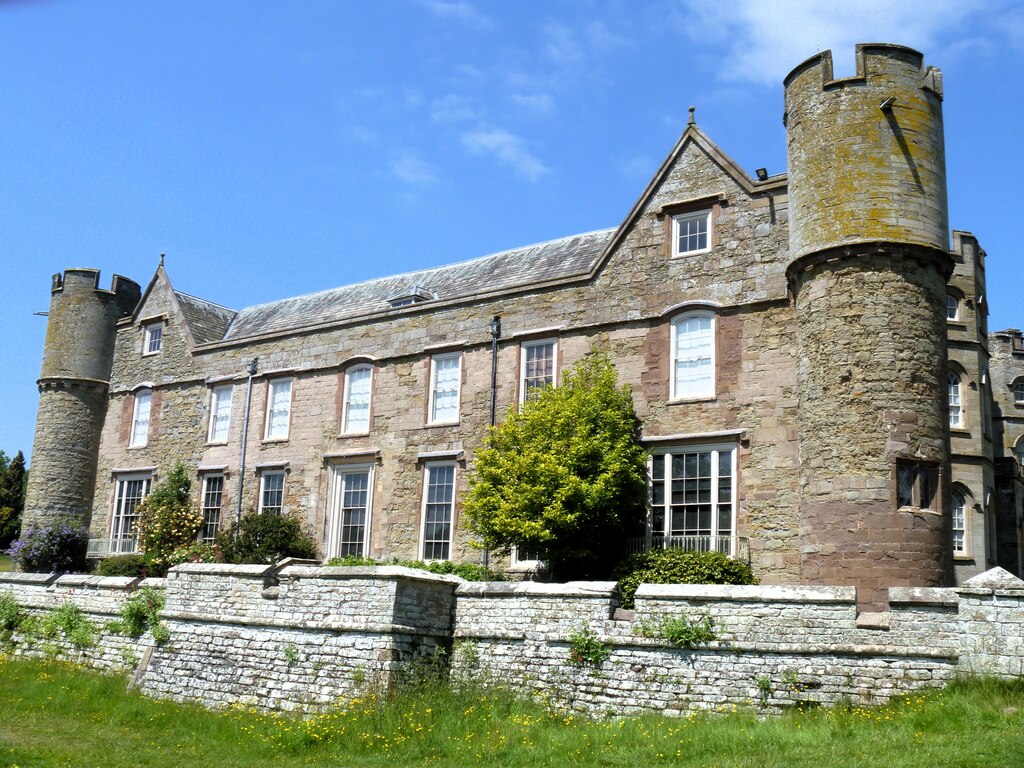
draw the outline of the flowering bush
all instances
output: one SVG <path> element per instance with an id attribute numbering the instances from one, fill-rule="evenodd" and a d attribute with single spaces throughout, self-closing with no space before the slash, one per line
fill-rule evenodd
<path id="1" fill-rule="evenodd" d="M 188 545 L 181 547 L 172 552 L 168 559 L 168 566 L 173 566 L 185 563 L 211 563 L 224 562 L 224 558 L 219 545 L 205 542 L 194 542 Z"/>
<path id="2" fill-rule="evenodd" d="M 86 561 L 85 557 L 88 538 L 88 531 L 72 518 L 57 518 L 48 525 L 27 528 L 19 539 L 15 540 L 9 549 L 9 553 L 24 572 L 46 573 L 67 573 L 85 570 Z"/>
<path id="3" fill-rule="evenodd" d="M 171 554 L 180 548 L 193 544 L 203 522 L 202 512 L 192 504 L 190 491 L 191 483 L 184 465 L 178 463 L 163 482 L 159 483 L 153 490 L 138 506 L 139 517 L 136 527 L 140 551 L 145 555 L 147 563 L 154 566 L 166 568 Z"/>

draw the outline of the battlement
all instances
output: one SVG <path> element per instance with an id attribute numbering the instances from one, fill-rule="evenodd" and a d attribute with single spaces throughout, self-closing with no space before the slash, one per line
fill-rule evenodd
<path id="1" fill-rule="evenodd" d="M 70 268 L 61 273 L 56 273 L 52 276 L 51 287 L 51 294 L 62 293 L 79 293 L 87 291 L 102 295 L 114 297 L 127 313 L 133 310 L 141 297 L 141 288 L 139 284 L 128 278 L 117 274 L 113 276 L 110 289 L 100 289 L 100 270 L 92 268 Z"/>
<path id="2" fill-rule="evenodd" d="M 820 52 L 810 57 L 792 70 L 783 81 L 788 103 L 790 92 L 800 89 L 823 91 L 850 86 L 889 84 L 895 79 L 917 81 L 921 87 L 932 92 L 941 100 L 943 95 L 941 70 L 932 66 L 925 67 L 923 54 L 916 50 L 905 46 L 881 43 L 863 43 L 857 45 L 855 54 L 856 74 L 846 78 L 834 78 L 832 50 Z"/>

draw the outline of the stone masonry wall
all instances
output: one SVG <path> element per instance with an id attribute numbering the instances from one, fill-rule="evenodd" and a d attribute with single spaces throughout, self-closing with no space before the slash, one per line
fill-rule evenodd
<path id="1" fill-rule="evenodd" d="M 328 568 L 283 563 L 278 566 L 185 565 L 171 570 L 165 584 L 166 606 L 161 617 L 170 634 L 165 645 L 104 634 L 95 650 L 70 655 L 101 668 L 125 669 L 136 658 L 135 681 L 150 695 L 222 706 L 237 703 L 269 709 L 310 711 L 376 686 L 389 686 L 410 662 L 450 657 L 453 677 L 502 684 L 568 708 L 597 715 L 745 707 L 773 710 L 797 704 L 880 703 L 895 695 L 944 684 L 962 672 L 1024 677 L 1024 582 L 997 568 L 958 588 L 892 588 L 888 614 L 857 614 L 854 587 L 644 585 L 637 591 L 635 612 L 621 612 L 614 583 L 473 583 L 398 567 Z M 138 580 L 0 573 L 0 587 L 31 612 L 42 612 L 73 601 L 98 625 L 115 616 Z M 695 648 L 678 648 L 654 633 L 668 620 L 699 621 L 711 618 L 715 639 Z M 590 631 L 610 654 L 597 668 L 569 661 L 573 634 Z"/>

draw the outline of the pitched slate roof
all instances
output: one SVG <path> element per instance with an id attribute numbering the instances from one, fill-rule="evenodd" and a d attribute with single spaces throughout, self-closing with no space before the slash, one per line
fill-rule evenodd
<path id="1" fill-rule="evenodd" d="M 227 340 L 241 339 L 268 333 L 293 330 L 352 319 L 385 311 L 389 308 L 388 300 L 407 294 L 414 286 L 436 295 L 438 301 L 461 299 L 587 274 L 601 256 L 616 230 L 604 229 L 514 249 L 452 265 L 386 277 L 250 307 L 239 311 L 222 339 Z"/>
<path id="2" fill-rule="evenodd" d="M 191 332 L 195 344 L 202 344 L 222 340 L 231 322 L 238 313 L 230 309 L 179 291 L 175 291 L 175 296 Z"/>

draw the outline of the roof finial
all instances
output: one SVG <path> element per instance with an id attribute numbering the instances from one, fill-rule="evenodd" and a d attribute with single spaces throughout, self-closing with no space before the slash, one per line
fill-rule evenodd
<path id="1" fill-rule="evenodd" d="M 161 253 L 160 256 L 159 265 L 160 267 L 164 267 L 164 265 L 165 253 Z"/>
<path id="2" fill-rule="evenodd" d="M 695 119 L 694 115 L 695 111 L 695 107 L 691 105 L 688 109 L 689 112 L 688 125 L 695 125 Z"/>

